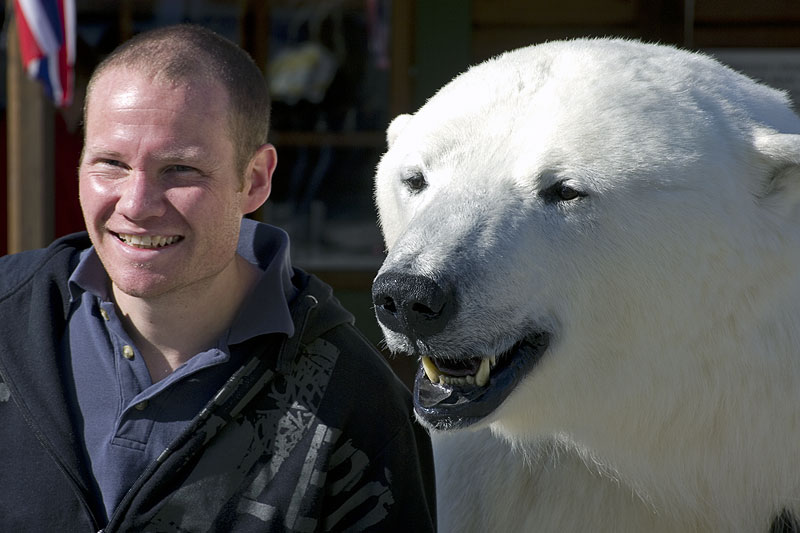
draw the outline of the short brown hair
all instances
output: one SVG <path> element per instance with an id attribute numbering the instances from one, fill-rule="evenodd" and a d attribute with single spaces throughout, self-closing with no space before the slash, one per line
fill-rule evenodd
<path id="1" fill-rule="evenodd" d="M 119 46 L 98 65 L 89 81 L 84 109 L 84 123 L 94 83 L 107 69 L 124 68 L 152 74 L 155 81 L 161 79 L 175 83 L 219 83 L 228 94 L 228 129 L 235 151 L 238 170 L 242 176 L 246 167 L 257 148 L 267 142 L 270 113 L 270 101 L 266 81 L 261 71 L 247 53 L 229 40 L 204 27 L 188 24 L 160 28 L 139 34 Z"/>

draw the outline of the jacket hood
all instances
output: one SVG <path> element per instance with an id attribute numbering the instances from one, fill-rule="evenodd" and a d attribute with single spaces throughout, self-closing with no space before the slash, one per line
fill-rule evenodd
<path id="1" fill-rule="evenodd" d="M 290 306 L 295 323 L 301 342 L 307 343 L 328 331 L 342 324 L 354 324 L 355 320 L 353 315 L 343 307 L 333 294 L 332 288 L 314 275 L 310 275 L 299 269 L 295 268 L 295 283 L 301 291 Z M 301 323 L 296 319 L 300 317 Z"/>

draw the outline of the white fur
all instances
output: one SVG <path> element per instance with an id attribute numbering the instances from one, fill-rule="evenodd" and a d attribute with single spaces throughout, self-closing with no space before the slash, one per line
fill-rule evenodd
<path id="1" fill-rule="evenodd" d="M 574 40 L 523 48 L 474 67 L 445 86 L 415 114 L 399 117 L 389 129 L 390 146 L 377 170 L 376 198 L 389 254 L 382 271 L 402 269 L 457 282 L 459 313 L 447 329 L 424 342 L 430 355 L 501 353 L 532 329 L 548 329 L 553 339 L 542 360 L 497 411 L 479 427 L 435 436 L 440 523 L 442 531 L 764 531 L 783 508 L 800 514 L 800 122 L 784 94 L 753 81 L 704 56 L 671 48 L 620 40 Z M 560 179 L 588 194 L 577 201 L 545 205 L 538 192 Z M 416 168 L 426 176 L 428 188 L 411 195 L 401 180 Z M 387 344 L 394 351 L 412 351 L 409 339 L 385 329 Z"/>

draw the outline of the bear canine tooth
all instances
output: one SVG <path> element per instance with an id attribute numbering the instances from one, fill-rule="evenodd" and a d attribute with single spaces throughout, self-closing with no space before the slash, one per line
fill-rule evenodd
<path id="1" fill-rule="evenodd" d="M 441 374 L 435 364 L 430 358 L 426 356 L 422 356 L 421 360 L 424 371 L 429 380 L 433 383 L 437 383 Z"/>
<path id="2" fill-rule="evenodd" d="M 484 358 L 481 362 L 479 369 L 475 375 L 474 382 L 476 386 L 481 387 L 485 386 L 488 382 L 490 373 L 490 367 L 492 358 Z"/>

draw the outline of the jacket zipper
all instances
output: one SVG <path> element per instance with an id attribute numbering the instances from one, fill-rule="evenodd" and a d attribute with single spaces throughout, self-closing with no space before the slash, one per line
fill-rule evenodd
<path id="1" fill-rule="evenodd" d="M 295 334 L 290 338 L 285 339 L 279 349 L 277 360 L 277 371 L 282 372 L 283 366 L 289 363 L 288 359 L 294 355 L 305 331 L 306 325 L 311 312 L 318 304 L 317 298 L 309 294 L 297 296 L 304 299 L 293 310 L 292 317 L 295 324 Z M 106 528 L 100 530 L 96 533 L 109 533 L 114 530 L 107 530 L 109 525 L 114 525 L 123 509 L 127 509 L 129 503 L 135 496 L 146 478 L 151 476 L 159 466 L 175 451 L 172 446 L 168 446 L 158 457 L 137 479 L 133 484 L 110 517 Z M 237 371 L 218 392 L 205 408 L 199 413 L 197 421 L 189 426 L 184 434 L 178 437 L 175 442 L 182 440 L 184 435 L 195 432 L 211 414 L 213 406 L 221 404 L 240 384 L 240 379 L 249 372 L 240 375 Z M 286 352 L 291 352 L 287 357 Z"/>

